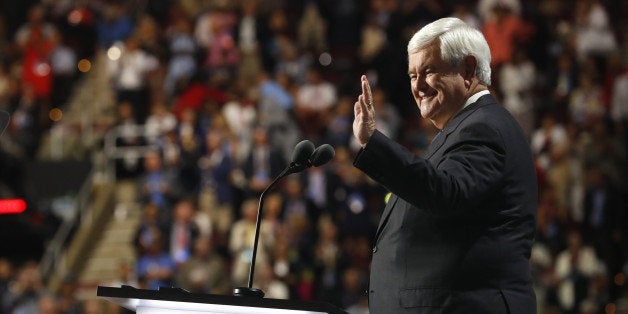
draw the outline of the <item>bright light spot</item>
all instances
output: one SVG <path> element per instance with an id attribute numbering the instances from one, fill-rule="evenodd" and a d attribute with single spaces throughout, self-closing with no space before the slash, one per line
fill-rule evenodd
<path id="1" fill-rule="evenodd" d="M 41 76 L 45 76 L 49 75 L 51 71 L 51 66 L 44 62 L 38 62 L 34 67 L 34 68 L 36 75 Z"/>
<path id="2" fill-rule="evenodd" d="M 63 114 L 62 110 L 61 110 L 58 108 L 54 108 L 49 111 L 49 117 L 52 121 L 57 122 L 62 119 Z"/>
<path id="3" fill-rule="evenodd" d="M 27 206 L 25 201 L 21 199 L 1 199 L 0 202 L 0 214 L 18 214 L 24 212 Z"/>
<path id="4" fill-rule="evenodd" d="M 319 63 L 324 66 L 328 66 L 330 65 L 332 61 L 332 57 L 329 53 L 325 52 L 319 56 Z"/>
<path id="5" fill-rule="evenodd" d="M 364 198 L 360 197 L 354 195 L 349 197 L 348 201 L 347 201 L 349 209 L 352 213 L 357 215 L 361 213 L 365 208 Z"/>
<path id="6" fill-rule="evenodd" d="M 107 50 L 107 55 L 109 59 L 115 61 L 119 59 L 122 53 L 119 47 L 113 46 Z"/>
<path id="7" fill-rule="evenodd" d="M 78 67 L 79 71 L 84 73 L 88 72 L 91 68 L 91 63 L 89 60 L 85 59 L 81 59 L 78 63 Z"/>

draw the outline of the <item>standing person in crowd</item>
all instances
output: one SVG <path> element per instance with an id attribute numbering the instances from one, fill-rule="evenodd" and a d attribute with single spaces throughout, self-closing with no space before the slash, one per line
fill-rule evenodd
<path id="1" fill-rule="evenodd" d="M 127 37 L 123 42 L 115 43 L 120 52 L 120 56 L 114 60 L 109 60 L 108 69 L 112 84 L 116 92 L 116 98 L 119 102 L 126 101 L 130 102 L 133 106 L 136 116 L 138 122 L 143 124 L 147 118 L 150 99 L 150 95 L 147 83 L 148 73 L 157 69 L 159 65 L 159 60 L 154 56 L 141 49 L 139 45 L 139 39 L 135 36 Z"/>
<path id="2" fill-rule="evenodd" d="M 192 256 L 177 270 L 175 280 L 176 285 L 191 292 L 198 293 L 227 294 L 230 292 L 231 284 L 228 275 L 227 266 L 227 262 L 215 249 L 214 245 L 210 239 L 206 237 L 200 237 L 194 240 L 194 247 Z"/>
<path id="3" fill-rule="evenodd" d="M 51 67 L 50 60 L 51 55 L 54 49 L 54 39 L 58 32 L 54 25 L 45 21 L 45 10 L 43 5 L 36 5 L 29 9 L 27 22 L 20 26 L 15 35 L 15 40 L 21 52 L 22 62 L 21 76 L 23 85 L 32 88 L 35 95 L 39 100 L 48 101 L 52 93 L 53 72 Z"/>
<path id="4" fill-rule="evenodd" d="M 160 209 L 161 215 L 168 216 L 168 210 L 170 210 L 174 201 L 181 193 L 179 183 L 176 176 L 166 170 L 163 164 L 163 158 L 161 152 L 155 150 L 151 150 L 144 155 L 144 167 L 145 171 L 139 179 L 139 191 L 140 201 L 150 202 L 154 204 Z"/>
<path id="5" fill-rule="evenodd" d="M 584 243 L 581 234 L 580 230 L 570 230 L 567 234 L 567 247 L 557 255 L 555 266 L 555 274 L 557 282 L 557 299 L 562 313 L 582 313 L 581 308 L 588 296 L 596 294 L 596 287 L 600 285 L 599 283 L 606 273 L 606 269 L 596 254 L 594 248 Z"/>
<path id="6" fill-rule="evenodd" d="M 427 25 L 414 34 L 408 45 L 408 70 L 412 94 L 424 118 L 429 119 L 440 131 L 431 144 L 425 158 L 417 156 L 376 129 L 373 99 L 366 75 L 361 78 L 362 92 L 355 104 L 354 135 L 362 147 L 353 164 L 392 192 L 382 216 L 375 238 L 371 268 L 369 293 L 370 311 L 377 313 L 536 313 L 536 305 L 528 261 L 535 232 L 537 189 L 532 153 L 520 127 L 514 119 L 495 99 L 488 90 L 490 83 L 490 50 L 482 34 L 456 18 L 443 18 Z"/>
<path id="7" fill-rule="evenodd" d="M 268 131 L 264 126 L 256 126 L 253 132 L 252 145 L 248 156 L 243 167 L 244 171 L 249 183 L 248 189 L 252 195 L 259 195 L 272 181 L 281 171 L 286 163 L 282 151 L 269 142 Z"/>
<path id="8" fill-rule="evenodd" d="M 184 197 L 175 203 L 172 213 L 170 223 L 166 227 L 164 241 L 168 244 L 166 249 L 170 254 L 171 259 L 175 262 L 178 267 L 187 261 L 192 254 L 194 243 L 200 234 L 200 230 L 194 219 L 197 209 L 195 201 L 192 197 Z"/>
<path id="9" fill-rule="evenodd" d="M 294 110 L 295 116 L 304 134 L 308 137 L 317 139 L 322 137 L 325 127 L 327 117 L 337 101 L 337 91 L 334 85 L 324 79 L 323 75 L 319 69 L 313 67 L 308 70 L 307 75 L 307 82 L 298 88 L 296 95 L 296 100 Z"/>
<path id="10" fill-rule="evenodd" d="M 138 279 L 141 281 L 146 281 L 147 289 L 157 290 L 161 287 L 168 287 L 172 285 L 173 276 L 176 269 L 176 264 L 165 247 L 165 242 L 164 235 L 160 230 L 156 229 L 155 230 L 146 252 L 138 256 L 136 264 L 136 268 Z"/>

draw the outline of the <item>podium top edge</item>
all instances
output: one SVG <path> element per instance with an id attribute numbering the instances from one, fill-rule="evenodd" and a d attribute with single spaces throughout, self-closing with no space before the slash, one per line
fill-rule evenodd
<path id="1" fill-rule="evenodd" d="M 348 314 L 345 311 L 329 303 L 317 301 L 306 301 L 237 296 L 196 293 L 189 292 L 178 288 L 162 288 L 159 290 L 140 289 L 129 286 L 115 287 L 97 286 L 97 297 L 124 299 L 157 300 L 162 301 L 189 302 L 195 303 L 214 304 L 233 306 L 261 307 L 265 308 L 320 312 L 332 314 Z"/>

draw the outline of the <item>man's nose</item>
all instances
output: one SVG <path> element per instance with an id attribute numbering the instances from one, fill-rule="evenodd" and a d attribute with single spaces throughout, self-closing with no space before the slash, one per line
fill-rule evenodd
<path id="1" fill-rule="evenodd" d="M 425 92 L 428 87 L 428 86 L 425 80 L 425 77 L 421 75 L 418 75 L 412 84 L 412 88 L 417 94 L 421 92 Z"/>

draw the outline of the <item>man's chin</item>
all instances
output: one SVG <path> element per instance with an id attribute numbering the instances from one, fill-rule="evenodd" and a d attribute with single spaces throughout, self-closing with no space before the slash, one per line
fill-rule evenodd
<path id="1" fill-rule="evenodd" d="M 426 119 L 429 119 L 431 116 L 431 111 L 429 107 L 419 106 L 419 110 L 422 117 Z"/>

